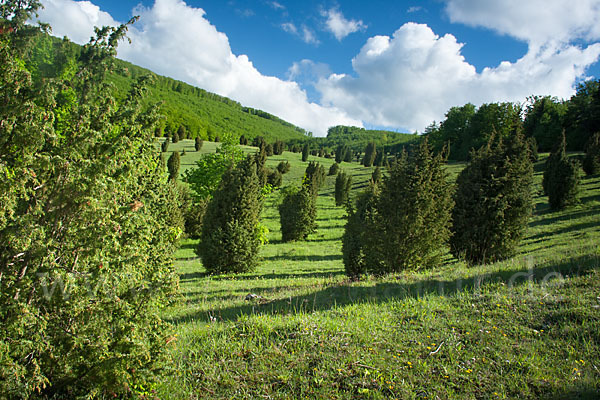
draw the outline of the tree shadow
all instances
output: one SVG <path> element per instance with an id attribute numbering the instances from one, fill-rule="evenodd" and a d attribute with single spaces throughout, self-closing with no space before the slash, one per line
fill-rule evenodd
<path id="1" fill-rule="evenodd" d="M 318 255 L 288 255 L 284 254 L 282 255 L 276 255 L 267 257 L 263 257 L 263 260 L 268 261 L 277 261 L 281 260 L 292 261 L 307 261 L 311 262 L 322 261 L 334 261 L 342 259 L 342 254 Z"/>
<path id="2" fill-rule="evenodd" d="M 487 274 L 475 274 L 471 276 L 454 280 L 441 280 L 431 279 L 410 283 L 381 282 L 369 287 L 352 286 L 349 281 L 328 286 L 325 289 L 308 294 L 275 300 L 262 304 L 252 303 L 241 305 L 181 316 L 170 320 L 173 324 L 193 320 L 208 321 L 211 317 L 226 321 L 236 321 L 241 315 L 256 314 L 285 314 L 290 313 L 324 311 L 334 307 L 353 304 L 374 303 L 382 304 L 393 300 L 411 298 L 419 298 L 427 295 L 450 296 L 464 292 L 479 293 L 483 284 L 498 283 L 505 284 L 510 288 L 530 284 L 546 284 L 553 279 L 560 279 L 565 276 L 573 276 L 584 275 L 600 267 L 600 258 L 591 256 L 582 256 L 559 264 L 519 270 L 515 271 L 503 271 Z"/>
<path id="3" fill-rule="evenodd" d="M 596 206 L 580 211 L 576 211 L 570 212 L 566 214 L 558 215 L 552 218 L 546 218 L 536 221 L 530 223 L 529 227 L 545 226 L 554 224 L 561 221 L 565 221 L 582 218 L 598 214 L 600 210 L 600 206 Z"/>
<path id="4" fill-rule="evenodd" d="M 585 386 L 581 387 L 577 386 L 576 387 L 572 387 L 565 390 L 540 397 L 540 399 L 545 400 L 564 400 L 568 399 L 589 400 L 595 400 L 600 399 L 600 389 L 589 386 L 590 387 Z"/>
<path id="5" fill-rule="evenodd" d="M 590 222 L 571 225 L 560 229 L 548 232 L 545 232 L 531 236 L 527 237 L 526 240 L 534 241 L 538 239 L 541 239 L 570 232 L 588 229 L 589 228 L 598 227 L 598 221 L 594 221 Z"/>

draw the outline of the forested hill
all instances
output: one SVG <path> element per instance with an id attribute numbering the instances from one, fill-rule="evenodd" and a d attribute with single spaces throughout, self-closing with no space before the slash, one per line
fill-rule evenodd
<path id="1" fill-rule="evenodd" d="M 301 141 L 307 137 L 305 130 L 266 112 L 243 106 L 237 102 L 174 79 L 162 76 L 128 62 L 117 59 L 115 72 L 110 74 L 109 79 L 117 89 L 116 97 L 122 99 L 140 76 L 150 75 L 154 78 L 148 86 L 147 103 L 162 103 L 161 113 L 164 117 L 161 123 L 159 134 L 172 133 L 183 127 L 188 137 L 200 137 L 208 140 L 212 140 L 224 133 L 251 138 L 262 136 L 270 143 L 276 140 L 289 141 L 294 140 Z M 81 49 L 79 45 L 47 35 L 38 35 L 26 61 L 34 76 L 39 78 L 56 76 L 63 73 Z"/>

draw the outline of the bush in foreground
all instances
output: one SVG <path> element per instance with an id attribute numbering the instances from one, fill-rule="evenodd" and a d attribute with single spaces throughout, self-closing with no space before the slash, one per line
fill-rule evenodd
<path id="1" fill-rule="evenodd" d="M 594 175 L 600 173 L 600 132 L 596 132 L 590 139 L 586 147 L 586 153 L 582 165 L 586 175 Z"/>
<path id="2" fill-rule="evenodd" d="M 169 340 L 169 329 L 159 314 L 176 288 L 171 259 L 182 229 L 173 222 L 179 219 L 173 185 L 168 185 L 152 140 L 158 118 L 156 109 L 147 109 L 142 102 L 143 85 L 140 81 L 123 101 L 115 101 L 105 79 L 106 70 L 110 70 L 116 44 L 124 34 L 127 26 L 99 29 L 96 36 L 74 60 L 69 57 L 53 66 L 49 79 L 34 83 L 21 60 L 26 39 L 36 29 L 23 24 L 40 4 L 36 1 L 2 2 L 0 23 L 12 29 L 0 31 L 0 113 L 0 388 L 1 398 L 122 398 L 131 396 L 131 387 L 152 383 L 161 364 L 161 354 Z"/>

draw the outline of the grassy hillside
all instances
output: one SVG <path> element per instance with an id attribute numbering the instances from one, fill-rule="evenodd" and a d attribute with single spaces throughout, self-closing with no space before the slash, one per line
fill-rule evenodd
<path id="1" fill-rule="evenodd" d="M 262 217 L 270 231 L 270 243 L 262 249 L 263 262 L 256 272 L 240 275 L 207 276 L 193 251 L 195 241 L 184 241 L 177 258 L 182 296 L 180 303 L 167 311 L 166 317 L 176 325 L 177 339 L 169 344 L 171 361 L 166 373 L 170 377 L 152 388 L 162 398 L 397 398 L 408 399 L 585 398 L 594 399 L 600 397 L 600 247 L 600 176 L 583 179 L 581 205 L 561 212 L 552 213 L 540 191 L 542 159 L 536 166 L 535 212 L 517 257 L 487 266 L 469 267 L 448 255 L 443 265 L 433 270 L 406 272 L 390 277 L 351 282 L 344 275 L 340 249 L 345 210 L 333 204 L 334 177 L 328 177 L 318 201 L 318 230 L 305 242 L 281 243 L 277 208 L 277 193 L 270 195 Z M 293 165 L 284 182 L 298 182 L 307 164 L 300 161 L 300 154 L 286 153 L 268 159 L 270 167 L 285 159 Z M 373 169 L 343 162 L 342 169 L 354 176 L 354 191 L 365 185 Z M 453 179 L 465 165 L 455 162 L 448 167 Z M 184 165 L 198 154 L 187 153 L 183 160 Z M 262 297 L 254 300 L 244 300 L 249 292 Z M 332 160 L 308 157 L 329 166 Z M 192 146 L 189 140 L 171 147 Z M 206 142 L 203 152 L 215 149 Z"/>
<path id="2" fill-rule="evenodd" d="M 115 71 L 109 75 L 108 80 L 115 85 L 117 98 L 123 98 L 133 84 L 139 77 L 151 75 L 154 80 L 149 84 L 146 104 L 162 103 L 161 110 L 164 118 L 161 124 L 161 131 L 174 132 L 182 125 L 192 137 L 199 136 L 205 139 L 213 139 L 224 132 L 231 133 L 238 137 L 244 135 L 249 138 L 263 136 L 270 142 L 281 140 L 302 140 L 306 138 L 306 131 L 266 112 L 246 107 L 232 100 L 167 77 L 157 75 L 148 70 L 124 61 L 117 59 Z M 66 42 L 48 35 L 39 35 L 31 49 L 27 61 L 29 69 L 33 71 L 36 78 L 51 77 L 61 73 L 66 60 L 73 59 L 82 47 L 70 42 Z"/>

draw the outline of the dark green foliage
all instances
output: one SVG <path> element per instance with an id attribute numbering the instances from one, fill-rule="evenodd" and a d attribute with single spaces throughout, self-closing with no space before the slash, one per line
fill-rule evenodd
<path id="1" fill-rule="evenodd" d="M 308 160 L 309 152 L 309 148 L 308 144 L 305 144 L 302 149 L 302 161 L 305 162 Z"/>
<path id="2" fill-rule="evenodd" d="M 332 164 L 329 170 L 328 175 L 329 176 L 333 176 L 337 175 L 340 169 L 340 167 L 338 163 L 333 163 L 335 164 Z"/>
<path id="3" fill-rule="evenodd" d="M 285 144 L 283 141 L 279 140 L 277 140 L 273 145 L 273 153 L 276 155 L 281 155 L 285 149 Z"/>
<path id="4" fill-rule="evenodd" d="M 348 162 L 352 162 L 353 157 L 354 155 L 351 149 L 349 147 L 348 150 L 345 154 L 343 161 Z M 356 155 L 357 159 L 357 163 L 360 155 L 358 152 Z"/>
<path id="5" fill-rule="evenodd" d="M 373 165 L 374 165 L 378 167 L 384 166 L 385 162 L 385 154 L 384 152 L 380 150 L 381 151 L 377 151 Z"/>
<path id="6" fill-rule="evenodd" d="M 265 137 L 260 136 L 253 138 L 252 146 L 257 147 L 261 147 L 266 146 L 266 142 L 264 138 Z"/>
<path id="7" fill-rule="evenodd" d="M 388 148 L 392 148 L 403 144 L 407 144 L 415 141 L 415 135 L 390 131 L 378 130 L 368 130 L 363 128 L 346 126 L 335 126 L 328 129 L 328 133 L 326 138 L 319 138 L 320 145 L 331 148 L 336 148 L 346 146 L 353 154 L 364 151 L 369 142 L 373 142 L 379 149 Z M 344 161 L 347 157 L 343 156 L 338 162 Z"/>
<path id="8" fill-rule="evenodd" d="M 376 185 L 380 183 L 382 178 L 382 174 L 381 169 L 378 165 L 372 173 L 371 182 Z"/>
<path id="9" fill-rule="evenodd" d="M 283 179 L 283 177 L 281 173 L 276 169 L 268 171 L 267 183 L 274 187 L 280 187 L 282 183 Z"/>
<path id="10" fill-rule="evenodd" d="M 291 166 L 289 162 L 287 161 L 282 161 L 277 165 L 277 169 L 281 174 L 285 174 L 290 171 Z"/>
<path id="11" fill-rule="evenodd" d="M 600 132 L 596 132 L 590 139 L 586 147 L 586 153 L 582 165 L 586 175 L 594 175 L 600 173 Z"/>
<path id="12" fill-rule="evenodd" d="M 267 156 L 273 156 L 274 154 L 273 145 L 271 144 L 267 144 L 265 147 L 265 151 Z"/>
<path id="13" fill-rule="evenodd" d="M 369 231 L 364 227 L 376 226 L 376 210 L 375 206 L 378 194 L 376 186 L 371 185 L 368 191 L 359 194 L 356 200 L 356 208 L 352 207 L 348 202 L 348 215 L 344 233 L 342 239 L 342 251 L 343 259 L 346 275 L 354 279 L 358 278 L 363 274 L 367 272 L 369 265 L 377 265 L 377 261 L 371 260 L 369 257 L 376 253 L 372 247 L 377 245 L 377 241 L 373 241 Z"/>
<path id="14" fill-rule="evenodd" d="M 346 145 L 338 145 L 336 151 L 335 155 L 335 159 L 336 163 L 340 163 L 346 160 L 347 159 L 347 155 L 350 151 L 349 147 Z"/>
<path id="15" fill-rule="evenodd" d="M 555 98 L 534 96 L 528 99 L 530 103 L 527 108 L 526 115 L 523 125 L 524 133 L 526 137 L 535 138 L 539 150 L 546 152 L 551 151 L 562 133 L 563 127 L 565 123 L 565 116 L 567 109 L 567 104 Z"/>
<path id="16" fill-rule="evenodd" d="M 177 187 L 179 203 L 179 208 L 181 211 L 184 222 L 183 223 L 186 236 L 190 238 L 196 239 L 200 238 L 202 230 L 202 222 L 206 209 L 208 203 L 208 199 L 201 199 L 194 195 L 188 185 L 179 185 L 178 183 Z"/>
<path id="17" fill-rule="evenodd" d="M 467 160 L 472 149 L 478 149 L 487 142 L 490 136 L 494 135 L 504 138 L 509 137 L 521 124 L 521 107 L 511 103 L 492 103 L 484 104 L 477 109 L 471 104 L 467 104 L 461 107 L 453 107 L 447 112 L 445 120 L 438 126 L 429 126 L 427 135 L 435 150 L 440 151 L 446 146 L 450 144 L 449 157 L 455 160 Z"/>
<path id="18" fill-rule="evenodd" d="M 304 184 L 308 184 L 311 186 L 311 190 L 316 193 L 321 187 L 325 181 L 326 176 L 324 167 L 320 163 L 311 161 L 307 167 L 305 171 Z"/>
<path id="19" fill-rule="evenodd" d="M 167 136 L 161 146 L 161 150 L 163 153 L 167 152 L 169 145 L 170 141 L 168 137 Z"/>
<path id="20" fill-rule="evenodd" d="M 316 205 L 315 198 L 309 185 L 303 184 L 301 188 L 291 187 L 287 187 L 282 190 L 282 194 L 283 198 L 279 207 L 280 218 L 282 237 L 283 242 L 302 240 L 306 239 L 310 233 L 314 232 L 316 226 L 315 222 L 316 218 Z"/>
<path id="21" fill-rule="evenodd" d="M 600 131 L 600 79 L 586 81 L 578 85 L 576 94 L 568 101 L 565 119 L 565 126 L 567 134 L 567 142 L 568 150 L 575 151 L 580 151 L 584 149 L 589 140 L 595 133 Z"/>
<path id="22" fill-rule="evenodd" d="M 0 398 L 125 398 L 130 396 L 129 388 L 151 384 L 164 359 L 162 355 L 170 333 L 167 325 L 161 318 L 161 310 L 174 295 L 176 278 L 171 264 L 181 227 L 174 186 L 167 184 L 152 140 L 158 119 L 157 109 L 143 106 L 144 82 L 142 78 L 119 102 L 112 95 L 112 89 L 104 83 L 106 71 L 111 69 L 116 45 L 127 27 L 99 29 L 95 38 L 74 58 L 66 58 L 53 69 L 58 72 L 54 78 L 34 83 L 22 60 L 27 37 L 37 29 L 23 24 L 40 3 L 30 1 L 3 1 L 0 5 L 1 22 L 15 28 L 0 35 L 0 217 Z"/>
<path id="23" fill-rule="evenodd" d="M 377 218 L 377 226 L 368 228 L 378 240 L 377 245 L 372 246 L 375 253 L 374 259 L 380 259 L 380 264 L 375 263 L 372 267 L 374 273 L 388 273 L 409 269 L 430 268 L 438 265 L 444 252 L 445 245 L 450 237 L 451 211 L 453 206 L 452 195 L 452 185 L 448 184 L 444 164 L 443 154 L 433 155 L 426 139 L 412 150 L 410 157 L 405 153 L 390 170 L 389 175 L 382 180 L 381 191 L 376 202 Z"/>
<path id="24" fill-rule="evenodd" d="M 172 136 L 172 143 L 178 143 L 178 142 L 180 139 L 179 134 L 176 132 L 174 132 Z"/>
<path id="25" fill-rule="evenodd" d="M 349 198 L 349 194 L 352 186 L 352 176 L 346 174 L 342 171 L 343 172 L 339 172 L 336 178 L 335 189 L 335 200 L 336 206 L 341 206 L 347 203 Z"/>
<path id="26" fill-rule="evenodd" d="M 260 144 L 259 150 L 256 154 L 255 158 L 256 170 L 259 181 L 260 187 L 265 186 L 268 178 L 269 172 L 265 165 L 267 160 L 267 156 L 266 147 L 267 147 L 266 142 L 262 141 Z"/>
<path id="27" fill-rule="evenodd" d="M 178 137 L 181 139 L 186 139 L 187 137 L 187 131 L 183 125 L 180 125 L 177 131 Z"/>
<path id="28" fill-rule="evenodd" d="M 578 196 L 580 180 L 580 164 L 575 160 L 569 159 L 566 153 L 566 141 L 565 134 L 563 133 L 555 149 L 548 158 L 545 165 L 545 170 L 542 183 L 544 192 L 548 197 L 550 208 L 554 210 L 558 210 L 578 203 Z"/>
<path id="29" fill-rule="evenodd" d="M 527 143 L 521 133 L 515 133 L 512 138 L 505 140 L 493 137 L 489 140 L 487 145 L 474 152 L 468 165 L 458 177 L 453 216 L 453 235 L 450 241 L 452 254 L 458 258 L 463 258 L 470 264 L 488 263 L 507 258 L 513 255 L 525 233 L 533 206 L 531 194 L 531 187 L 533 176 L 533 168 Z"/>
<path id="30" fill-rule="evenodd" d="M 195 149 L 197 152 L 201 150 L 203 146 L 203 141 L 200 137 L 196 137 L 195 140 Z"/>
<path id="31" fill-rule="evenodd" d="M 172 153 L 167 162 L 167 166 L 169 175 L 169 181 L 176 181 L 179 174 L 180 162 L 180 156 L 179 152 L 176 151 Z"/>
<path id="32" fill-rule="evenodd" d="M 219 143 L 221 140 L 220 135 L 219 137 L 218 135 L 214 137 L 214 142 Z"/>
<path id="33" fill-rule="evenodd" d="M 246 135 L 241 135 L 239 141 L 240 145 L 248 145 L 248 139 L 244 136 Z"/>
<path id="34" fill-rule="evenodd" d="M 240 273 L 254 270 L 258 263 L 258 252 L 260 244 L 260 231 L 259 220 L 263 201 L 262 190 L 257 173 L 257 165 L 256 156 L 249 156 L 244 160 L 227 170 L 223 176 L 219 187 L 215 192 L 207 207 L 203 222 L 203 228 L 200 242 L 196 251 L 201 258 L 206 271 L 212 274 L 225 273 Z"/>
<path id="35" fill-rule="evenodd" d="M 526 140 L 527 145 L 531 162 L 533 163 L 537 162 L 539 158 L 538 151 L 538 146 L 535 137 L 528 137 Z"/>
<path id="36" fill-rule="evenodd" d="M 432 155 L 427 140 L 423 140 L 410 154 L 404 153 L 391 169 L 388 177 L 384 178 L 377 194 L 375 185 L 371 185 L 371 193 L 359 196 L 357 210 L 349 209 L 349 218 L 343 240 L 344 263 L 347 272 L 351 277 L 364 272 L 379 274 L 396 272 L 407 269 L 429 268 L 437 265 L 444 253 L 444 248 L 450 236 L 450 216 L 453 204 L 452 197 L 452 187 L 447 181 L 443 155 Z"/>
<path id="37" fill-rule="evenodd" d="M 376 156 L 376 147 L 374 142 L 369 142 L 366 147 L 365 149 L 365 153 L 363 159 L 363 165 L 366 167 L 371 167 L 373 164 L 375 160 Z"/>

